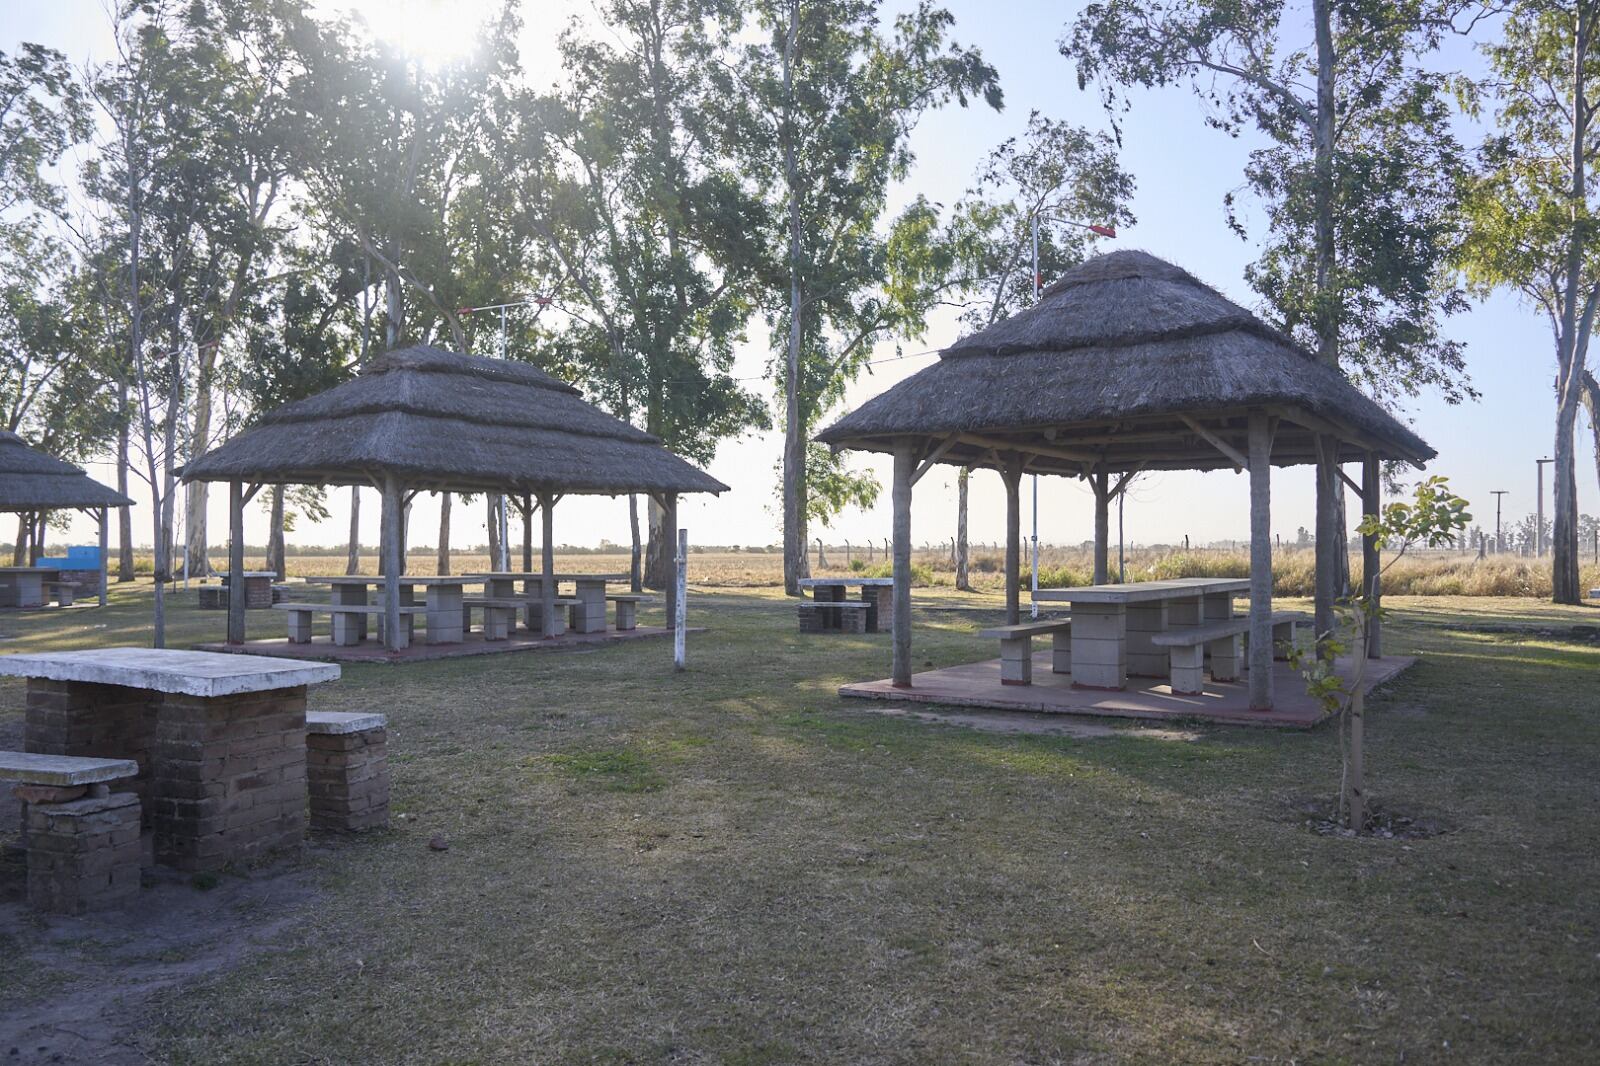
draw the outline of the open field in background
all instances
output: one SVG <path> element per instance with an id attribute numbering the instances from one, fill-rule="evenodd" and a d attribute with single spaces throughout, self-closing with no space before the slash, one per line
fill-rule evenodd
<path id="1" fill-rule="evenodd" d="M 1478 560 L 1474 553 L 1421 553 L 1404 557 L 1385 575 L 1386 589 L 1392 595 L 1549 596 L 1551 592 L 1550 561 L 1507 555 Z M 1249 572 L 1248 554 L 1241 550 L 1203 549 L 1176 551 L 1139 548 L 1126 553 L 1128 580 L 1154 580 L 1182 576 L 1245 577 Z M 782 556 L 774 552 L 691 551 L 688 580 L 701 587 L 753 588 L 782 584 Z M 1064 587 L 1092 582 L 1092 553 L 1076 548 L 1049 548 L 1040 552 L 1041 587 Z M 1312 594 L 1313 552 L 1305 549 L 1285 549 L 1274 553 L 1275 592 L 1285 596 L 1308 596 Z M 847 555 L 842 547 L 825 549 L 829 567 L 817 568 L 815 547 L 810 556 L 814 575 L 853 573 L 886 576 L 891 573 L 880 546 L 870 556 L 858 546 Z M 954 586 L 954 568 L 947 549 L 918 550 L 912 554 L 917 583 L 924 586 Z M 630 564 L 627 553 L 557 552 L 557 570 L 626 573 Z M 974 546 L 970 569 L 972 585 L 982 591 L 1002 588 L 1003 553 Z M 289 577 L 327 576 L 345 573 L 345 555 L 287 555 Z M 452 571 L 459 574 L 490 569 L 487 553 L 452 555 Z M 421 574 L 434 574 L 437 560 L 432 552 L 408 556 L 408 571 Z M 1589 561 L 1582 569 L 1583 588 L 1600 588 L 1600 567 Z M 379 561 L 375 553 L 362 556 L 362 573 L 376 574 Z M 136 566 L 148 574 L 152 560 L 147 553 L 136 557 Z M 246 556 L 249 568 L 264 567 L 264 554 Z M 1352 573 L 1360 575 L 1360 554 L 1351 557 Z M 520 566 L 520 544 L 513 554 L 513 565 Z M 212 557 L 214 565 L 226 565 L 220 552 Z M 1110 564 L 1115 575 L 1116 555 L 1113 547 Z"/>
<path id="2" fill-rule="evenodd" d="M 267 1062 L 689 1064 L 1243 1063 L 1568 1063 L 1600 1061 L 1600 697 L 1600 647 L 1585 634 L 1600 612 L 1518 599 L 1392 597 L 1389 647 L 1422 661 L 1368 704 L 1369 783 L 1378 805 L 1446 830 L 1423 840 L 1345 839 L 1310 832 L 1303 808 L 1333 795 L 1339 764 L 1335 733 L 1211 728 L 1008 735 L 885 715 L 834 694 L 839 684 L 887 673 L 888 636 L 799 636 L 792 605 L 771 588 L 695 594 L 689 673 L 674 675 L 667 641 L 394 666 L 346 665 L 343 680 L 311 690 L 312 707 L 389 714 L 394 828 L 356 839 L 321 838 L 300 857 L 229 874 L 210 896 L 188 887 L 244 954 L 212 973 L 187 968 L 207 947 L 140 943 L 118 919 L 84 919 L 69 936 L 0 903 L 0 1015 L 27 1012 L 76 993 L 113 959 L 133 957 L 155 987 L 118 1012 L 130 1060 L 203 1064 Z M 148 642 L 150 585 L 113 586 L 112 608 L 0 613 L 5 652 Z M 1000 598 L 935 588 L 915 594 L 917 666 L 946 666 L 995 654 L 973 631 L 998 616 Z M 223 614 L 194 610 L 194 593 L 174 596 L 170 643 L 179 647 L 222 635 Z M 0 738 L 19 730 L 23 684 L 0 679 Z M 271 878 L 303 886 L 275 898 Z"/>

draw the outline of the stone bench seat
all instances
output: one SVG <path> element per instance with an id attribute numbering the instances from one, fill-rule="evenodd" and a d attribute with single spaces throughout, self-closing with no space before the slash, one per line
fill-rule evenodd
<path id="1" fill-rule="evenodd" d="M 542 594 L 534 592 L 484 596 L 463 596 L 463 631 L 471 631 L 471 614 L 475 608 L 483 614 L 482 633 L 486 641 L 507 640 L 515 621 L 517 610 L 542 608 L 543 600 Z M 561 636 L 567 628 L 567 620 L 562 613 L 563 609 L 571 611 L 581 608 L 583 601 L 573 597 L 557 597 L 551 601 L 555 609 L 552 624 L 554 631 L 550 636 Z M 530 612 L 530 628 L 534 617 Z"/>
<path id="2" fill-rule="evenodd" d="M 624 594 L 608 594 L 605 599 L 616 604 L 615 613 L 615 626 L 618 631 L 629 631 L 637 628 L 637 608 L 640 603 L 655 603 L 655 598 L 641 594 L 626 593 Z"/>
<path id="3" fill-rule="evenodd" d="M 999 639 L 1001 648 L 1001 681 L 1003 685 L 1030 685 L 1032 681 L 1033 637 L 1048 634 L 1052 635 L 1052 672 L 1062 674 L 1071 673 L 1070 619 L 1044 619 L 1036 621 L 987 628 L 979 631 L 978 636 L 987 639 Z"/>
<path id="4" fill-rule="evenodd" d="M 1250 630 L 1250 618 L 1245 615 L 1192 627 L 1169 629 L 1150 638 L 1151 645 L 1169 649 L 1171 687 L 1175 693 L 1196 694 L 1203 692 L 1204 661 L 1208 653 L 1212 660 L 1212 680 L 1220 682 L 1237 680 L 1241 658 L 1240 643 Z M 1310 621 L 1309 616 L 1298 612 L 1272 612 L 1271 621 L 1276 657 L 1285 657 L 1298 640 L 1298 626 Z M 1283 649 L 1283 655 L 1277 655 L 1277 649 Z"/>
<path id="5" fill-rule="evenodd" d="M 839 631 L 851 633 L 866 633 L 867 619 L 873 605 L 860 600 L 823 601 L 812 600 L 799 600 L 796 605 L 799 613 L 801 633 L 820 632 L 825 630 L 825 620 L 829 615 L 825 612 L 838 611 Z"/>
<path id="6" fill-rule="evenodd" d="M 77 592 L 82 587 L 78 582 L 62 580 L 47 580 L 42 582 L 42 587 L 51 593 L 59 606 L 64 607 L 72 606 Z"/>
<path id="7" fill-rule="evenodd" d="M 137 893 L 140 886 L 141 848 L 141 804 L 134 792 L 110 793 L 109 782 L 134 778 L 140 769 L 134 760 L 52 755 L 0 750 L 0 779 L 19 782 L 13 794 L 24 803 L 23 830 L 27 861 L 27 897 L 34 908 L 55 913 L 76 914 L 121 903 Z"/>
<path id="8" fill-rule="evenodd" d="M 287 602 L 270 604 L 272 609 L 286 612 L 288 619 L 288 639 L 290 643 L 309 643 L 312 638 L 312 616 L 316 614 L 329 614 L 332 620 L 332 640 L 335 645 L 348 646 L 359 644 L 363 634 L 362 620 L 368 617 L 384 618 L 387 612 L 384 604 L 352 604 Z M 415 617 L 425 614 L 426 608 L 420 605 L 402 605 L 398 608 L 402 621 L 399 647 L 409 647 L 414 630 Z"/>
<path id="9" fill-rule="evenodd" d="M 308 711 L 306 718 L 307 781 L 311 824 L 317 828 L 348 832 L 387 827 L 389 805 L 389 778 L 386 759 L 386 716 L 377 713 Z"/>

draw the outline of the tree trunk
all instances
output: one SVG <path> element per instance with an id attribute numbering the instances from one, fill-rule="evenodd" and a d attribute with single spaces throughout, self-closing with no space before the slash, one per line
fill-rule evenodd
<path id="1" fill-rule="evenodd" d="M 436 562 L 436 573 L 441 576 L 450 575 L 450 525 L 452 505 L 452 494 L 444 491 L 440 496 L 440 518 Z"/>
<path id="2" fill-rule="evenodd" d="M 207 524 L 208 482 L 198 481 L 190 484 L 186 498 L 185 515 L 185 547 L 187 572 L 195 577 L 207 577 L 211 572 L 207 550 Z M 202 454 L 208 447 L 211 425 L 212 389 L 218 344 L 213 343 L 202 346 L 197 370 L 194 402 L 195 406 L 190 451 L 192 456 L 197 448 Z"/>
<path id="3" fill-rule="evenodd" d="M 1316 474 L 1314 605 L 1314 625 L 1319 656 L 1329 658 L 1337 622 L 1333 604 L 1338 597 L 1339 581 L 1337 559 L 1347 556 L 1339 514 L 1337 488 L 1340 483 L 1337 460 L 1339 443 L 1335 437 L 1323 435 L 1318 438 L 1321 443 L 1314 469 Z"/>
<path id="4" fill-rule="evenodd" d="M 1581 401 L 1587 414 L 1591 432 L 1597 483 L 1600 483 L 1600 383 L 1591 372 L 1584 370 L 1581 381 L 1582 394 Z"/>
<path id="5" fill-rule="evenodd" d="M 801 273 L 801 228 L 800 179 L 794 143 L 794 56 L 798 34 L 799 0 L 790 0 L 782 64 L 785 106 L 782 127 L 784 174 L 788 203 L 790 296 L 788 341 L 785 368 L 785 432 L 783 462 L 784 583 L 786 595 L 800 595 L 799 581 L 808 576 L 806 504 L 807 499 L 805 414 L 801 394 L 801 363 L 803 299 Z"/>
<path id="6" fill-rule="evenodd" d="M 637 494 L 630 494 L 628 498 L 629 504 L 629 522 L 631 539 L 630 562 L 630 587 L 632 592 L 636 594 L 641 592 L 643 587 L 642 560 L 642 549 L 639 519 Z"/>
<path id="7" fill-rule="evenodd" d="M 1554 452 L 1553 476 L 1552 571 L 1553 603 L 1579 605 L 1583 602 L 1580 581 L 1575 433 L 1578 407 L 1578 390 L 1575 383 L 1568 391 L 1570 398 L 1558 411 Z"/>
<path id="8" fill-rule="evenodd" d="M 489 562 L 488 567 L 489 571 L 500 571 L 501 552 L 500 533 L 497 510 L 495 504 L 496 497 L 492 494 L 485 495 L 487 521 Z"/>
<path id="9" fill-rule="evenodd" d="M 1108 472 L 1102 470 L 1091 474 L 1090 480 L 1095 499 L 1094 550 L 1093 558 L 1094 568 L 1093 584 L 1105 584 L 1109 582 L 1108 565 L 1109 517 L 1110 488 Z"/>
<path id="10" fill-rule="evenodd" d="M 1270 531 L 1270 464 L 1271 442 L 1266 414 L 1253 410 L 1248 417 L 1248 448 L 1250 491 L 1250 584 L 1248 682 L 1249 705 L 1252 710 L 1270 710 L 1273 704 L 1272 591 L 1272 545 Z"/>
<path id="11" fill-rule="evenodd" d="M 665 514 L 657 498 L 651 495 L 647 507 L 648 538 L 645 550 L 643 580 L 644 586 L 653 589 L 667 589 L 674 579 L 673 553 L 675 547 L 667 542 L 665 530 Z"/>
<path id="12" fill-rule="evenodd" d="M 522 509 L 523 523 L 522 554 L 522 572 L 531 574 L 533 566 L 533 519 L 535 503 L 531 496 L 524 496 Z"/>
<path id="13" fill-rule="evenodd" d="M 130 434 L 129 385 L 124 381 L 119 384 L 119 417 L 117 457 L 117 490 L 126 498 L 129 488 L 129 456 Z M 118 582 L 132 582 L 135 578 L 134 552 L 131 507 L 122 505 L 118 510 L 119 556 Z"/>
<path id="14" fill-rule="evenodd" d="M 273 571 L 280 581 L 285 577 L 285 556 L 284 533 L 285 490 L 283 484 L 271 485 L 269 531 L 265 569 Z"/>
<path id="15" fill-rule="evenodd" d="M 969 568 L 970 558 L 968 536 L 968 511 L 970 467 L 962 467 L 958 475 L 958 501 L 957 534 L 955 546 L 955 587 L 961 591 L 971 591 Z"/>
<path id="16" fill-rule="evenodd" d="M 360 486 L 351 486 L 349 541 L 347 549 L 346 575 L 359 575 L 360 567 L 359 516 L 360 512 Z"/>
<path id="17" fill-rule="evenodd" d="M 12 566 L 20 567 L 26 565 L 28 546 L 32 531 L 32 523 L 30 515 L 24 511 L 17 515 L 17 530 L 13 552 Z"/>
<path id="18" fill-rule="evenodd" d="M 1315 292 L 1314 320 L 1320 361 L 1337 370 L 1340 362 L 1340 331 L 1339 296 L 1334 275 L 1336 263 L 1335 232 L 1335 61 L 1330 0 L 1312 0 L 1317 59 L 1317 103 L 1313 133 L 1316 213 L 1314 228 Z M 1331 634 L 1334 623 L 1333 604 L 1337 591 L 1348 582 L 1348 559 L 1342 531 L 1342 490 L 1336 467 L 1337 442 L 1325 441 L 1317 466 L 1314 611 L 1320 651 L 1327 648 L 1325 637 Z"/>

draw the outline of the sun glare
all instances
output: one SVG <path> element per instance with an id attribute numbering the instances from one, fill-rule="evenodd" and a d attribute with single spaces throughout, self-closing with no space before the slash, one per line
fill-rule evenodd
<path id="1" fill-rule="evenodd" d="M 469 53 L 476 43 L 478 32 L 495 8 L 494 0 L 341 0 L 336 0 L 328 6 L 346 12 L 369 28 L 374 37 L 402 50 L 429 66 L 442 65 Z"/>

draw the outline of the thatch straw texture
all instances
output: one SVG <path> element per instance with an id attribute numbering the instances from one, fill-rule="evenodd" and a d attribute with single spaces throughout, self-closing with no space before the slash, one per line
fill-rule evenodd
<path id="1" fill-rule="evenodd" d="M 586 403 L 578 390 L 529 365 L 457 354 L 424 345 L 379 356 L 353 380 L 265 415 L 259 423 L 187 465 L 185 479 L 325 484 L 364 483 L 391 472 L 413 488 L 484 491 L 613 494 L 636 492 L 721 492 L 726 486 L 665 449 L 656 438 Z"/>
<path id="2" fill-rule="evenodd" d="M 1311 430 L 1334 431 L 1344 440 L 1340 456 L 1354 460 L 1370 449 L 1385 457 L 1424 461 L 1435 454 L 1427 444 L 1334 371 L 1247 311 L 1174 265 L 1142 251 L 1119 251 L 1087 261 L 1048 288 L 1037 305 L 955 343 L 931 366 L 873 399 L 817 436 L 832 446 L 888 451 L 894 437 L 963 438 L 939 454 L 943 462 L 992 466 L 996 442 L 1044 448 L 1029 469 L 1077 474 L 1090 465 L 1111 468 L 1207 469 L 1235 464 L 1197 432 L 1185 416 L 1243 452 L 1245 410 L 1266 408 L 1280 419 L 1271 460 L 1278 464 L 1312 462 L 1316 452 Z"/>
<path id="3" fill-rule="evenodd" d="M 84 508 L 117 507 L 131 505 L 133 501 L 114 490 L 89 478 L 81 468 L 53 457 L 30 446 L 15 433 L 0 430 L 0 511 L 16 512 Z"/>

